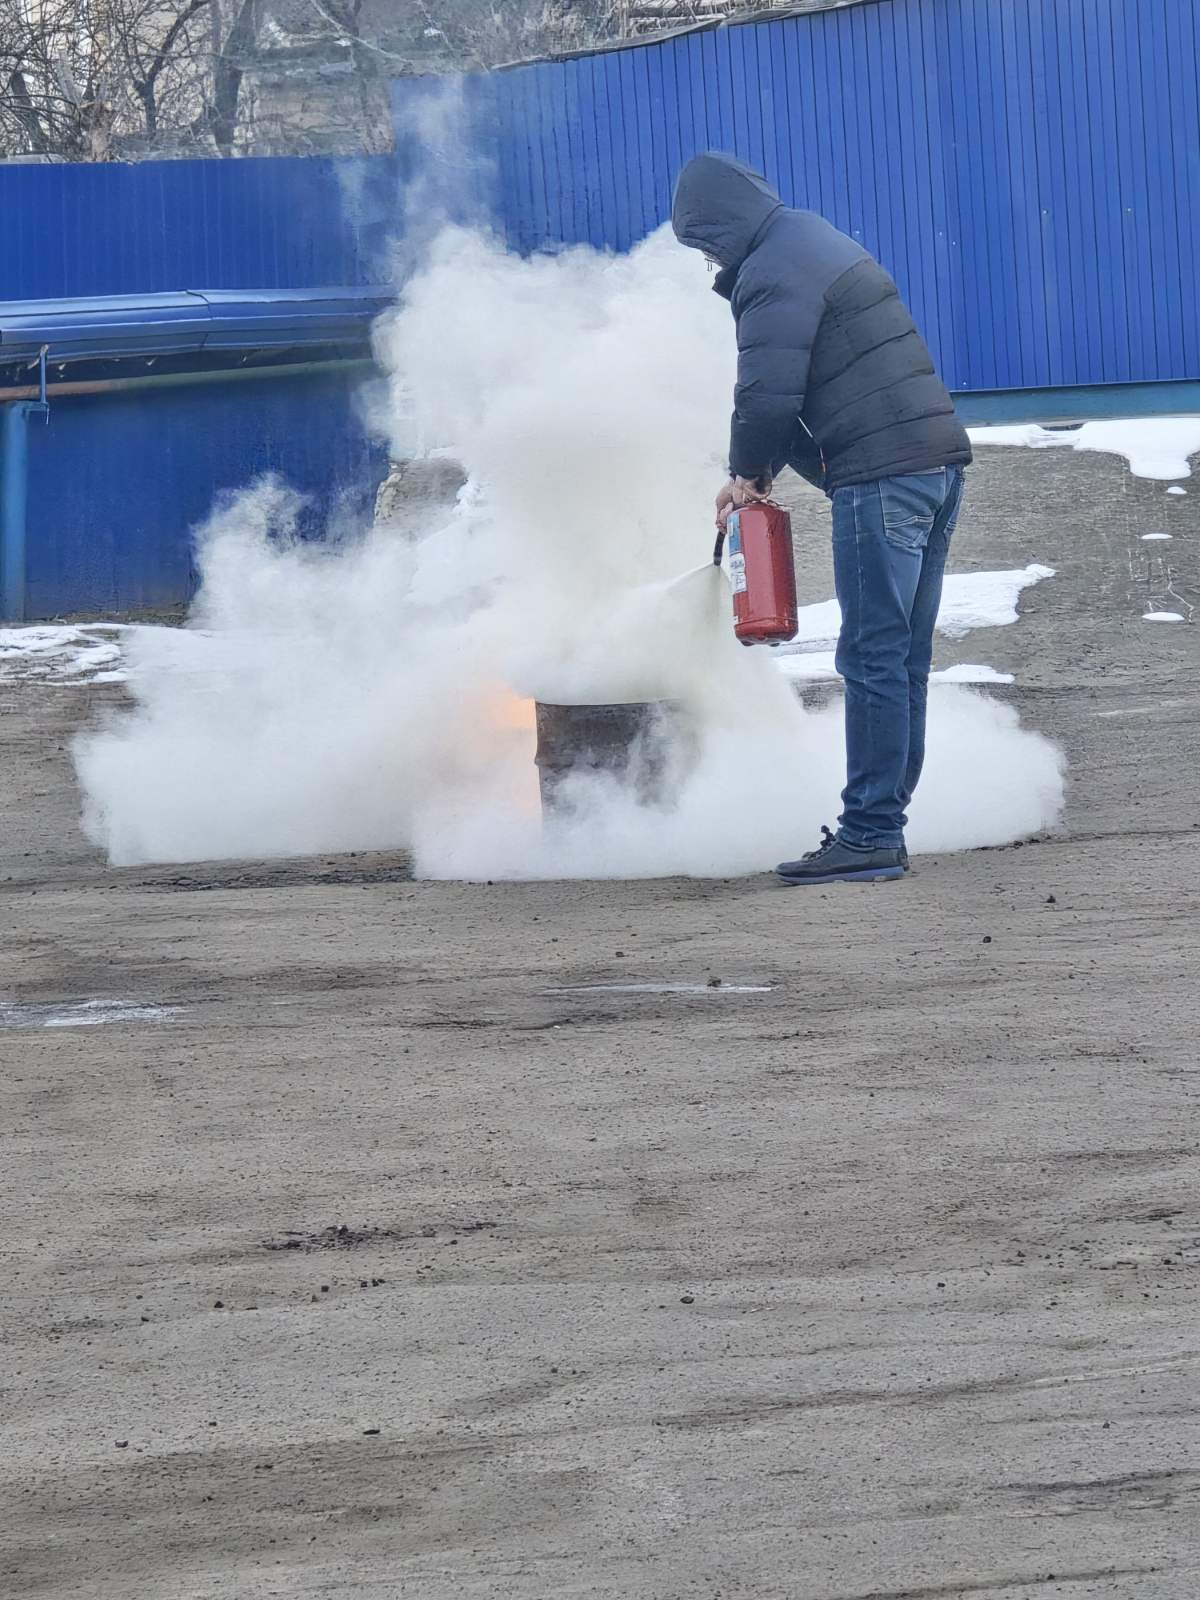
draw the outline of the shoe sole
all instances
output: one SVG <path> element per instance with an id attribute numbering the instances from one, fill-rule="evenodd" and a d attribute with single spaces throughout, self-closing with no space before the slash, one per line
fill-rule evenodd
<path id="1" fill-rule="evenodd" d="M 790 886 L 799 886 L 845 882 L 892 881 L 905 877 L 905 869 L 899 866 L 858 871 L 846 871 L 816 876 L 805 875 L 795 877 L 777 873 L 780 881 Z"/>

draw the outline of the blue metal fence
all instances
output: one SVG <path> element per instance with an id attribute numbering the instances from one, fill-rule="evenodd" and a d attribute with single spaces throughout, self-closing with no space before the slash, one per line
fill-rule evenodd
<path id="1" fill-rule="evenodd" d="M 401 168 L 391 156 L 351 158 L 260 158 L 93 165 L 0 165 L 0 301 L 204 289 L 287 288 L 382 283 L 390 280 L 390 253 L 403 181 Z"/>
<path id="2" fill-rule="evenodd" d="M 409 173 L 391 158 L 156 162 L 132 166 L 0 165 L 0 302 L 39 302 L 0 309 L 0 325 L 27 328 L 50 347 L 52 362 L 82 353 L 54 331 L 65 320 L 139 322 L 146 349 L 177 354 L 190 346 L 163 335 L 161 300 L 111 302 L 109 296 L 203 299 L 211 323 L 196 361 L 272 349 L 317 346 L 310 362 L 247 378 L 236 372 L 187 372 L 142 389 L 151 361 L 110 362 L 89 393 L 52 391 L 48 421 L 30 415 L 19 385 L 37 380 L 36 367 L 15 377 L 10 364 L 0 403 L 0 618 L 177 605 L 193 588 L 192 531 L 211 511 L 215 495 L 275 471 L 308 497 L 307 526 L 314 532 L 333 516 L 362 525 L 386 465 L 386 450 L 367 431 L 356 394 L 370 370 L 365 357 L 368 320 L 380 297 L 346 291 L 389 282 L 401 203 Z M 94 355 L 132 356 L 108 326 Z M 86 362 L 66 375 L 88 383 Z M 93 297 L 81 314 L 77 297 Z"/>
<path id="3" fill-rule="evenodd" d="M 510 69 L 469 81 L 465 102 L 469 145 L 492 168 L 493 215 L 511 243 L 522 252 L 577 241 L 624 250 L 668 217 L 673 178 L 683 161 L 704 147 L 732 151 L 764 170 L 788 202 L 818 210 L 877 254 L 895 275 L 952 388 L 975 391 L 1200 379 L 1200 36 L 1200 0 L 871 0 L 785 19 L 696 31 L 659 43 Z M 402 144 L 411 95 L 429 92 L 401 79 L 394 88 Z"/>
<path id="4" fill-rule="evenodd" d="M 26 616 L 34 617 L 176 606 L 191 597 L 194 587 L 193 530 L 208 517 L 221 493 L 241 489 L 265 472 L 275 472 L 309 498 L 301 532 L 324 532 L 332 525 L 363 526 L 386 464 L 386 449 L 368 435 L 355 401 L 364 374 L 351 364 L 181 387 L 54 399 L 48 424 L 33 419 L 28 426 Z"/>
<path id="5" fill-rule="evenodd" d="M 1153 410 L 1153 386 L 1200 381 L 1200 0 L 866 0 L 823 12 L 692 32 L 660 43 L 440 82 L 406 78 L 395 85 L 397 157 L 164 162 L 125 166 L 0 166 L 0 301 L 199 290 L 294 289 L 387 283 L 393 274 L 395 236 L 406 231 L 416 245 L 439 217 L 488 215 L 523 252 L 578 241 L 624 250 L 667 218 L 674 175 L 701 148 L 731 149 L 764 170 L 789 202 L 814 207 L 876 252 L 896 276 L 952 388 L 1009 413 L 1022 403 L 1003 391 L 1040 392 L 1034 415 L 1052 416 L 1067 387 L 1113 385 Z M 49 427 L 28 421 L 28 484 L 0 459 L 6 522 L 16 522 L 14 485 L 27 509 L 30 614 L 178 602 L 190 589 L 189 528 L 206 515 L 215 492 L 274 468 L 311 493 L 315 513 L 347 495 L 368 499 L 383 467 L 382 449 L 365 436 L 352 396 L 359 378 L 344 368 L 246 382 L 57 400 Z M 15 434 L 25 402 L 14 397 L 3 408 Z"/>

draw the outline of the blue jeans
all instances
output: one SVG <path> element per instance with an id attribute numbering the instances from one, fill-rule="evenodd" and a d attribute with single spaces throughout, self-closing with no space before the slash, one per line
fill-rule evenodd
<path id="1" fill-rule="evenodd" d="M 845 683 L 847 774 L 838 836 L 849 844 L 866 848 L 899 848 L 902 844 L 908 804 L 919 779 L 924 759 L 927 685 L 947 552 L 963 494 L 964 470 L 956 465 L 925 473 L 890 477 L 837 489 L 832 496 L 835 586 L 843 619 L 835 663 Z"/>

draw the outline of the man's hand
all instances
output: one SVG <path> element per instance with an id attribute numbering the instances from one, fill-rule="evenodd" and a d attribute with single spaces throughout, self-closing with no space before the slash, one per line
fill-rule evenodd
<path id="1" fill-rule="evenodd" d="M 772 479 L 764 475 L 752 480 L 739 477 L 731 477 L 720 491 L 716 499 L 716 522 L 718 527 L 724 529 L 731 511 L 769 498 L 772 488 Z"/>
<path id="2" fill-rule="evenodd" d="M 733 497 L 735 480 L 731 477 L 722 487 L 717 496 L 715 504 L 716 516 L 715 520 L 718 528 L 724 529 L 730 512 L 734 507 Z"/>
<path id="3" fill-rule="evenodd" d="M 768 475 L 764 474 L 754 479 L 735 477 L 732 481 L 732 494 L 734 506 L 739 508 L 769 498 L 773 487 L 772 479 Z"/>

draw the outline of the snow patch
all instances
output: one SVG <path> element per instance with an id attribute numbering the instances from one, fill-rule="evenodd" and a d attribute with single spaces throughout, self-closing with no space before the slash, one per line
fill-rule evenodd
<path id="1" fill-rule="evenodd" d="M 1014 674 L 1001 672 L 986 664 L 970 664 L 964 663 L 945 668 L 931 673 L 931 682 L 975 684 L 993 683 L 998 684 L 1009 684 L 1014 682 Z"/>
<path id="2" fill-rule="evenodd" d="M 100 670 L 113 668 L 121 657 L 119 635 L 126 630 L 124 625 L 104 623 L 93 625 L 48 624 L 0 628 L 0 676 L 64 680 L 87 679 Z"/>
<path id="3" fill-rule="evenodd" d="M 1022 590 L 1056 574 L 1054 568 L 1038 564 L 1030 564 L 1024 568 L 991 572 L 948 574 L 944 581 L 942 601 L 937 621 L 937 630 L 949 638 L 960 638 L 974 628 L 1011 625 L 1018 620 L 1017 601 Z M 835 644 L 840 630 L 841 616 L 837 600 L 829 600 L 799 608 L 797 631 L 792 640 L 778 647 L 780 654 L 797 652 L 807 647 L 818 648 Z"/>
<path id="4" fill-rule="evenodd" d="M 1124 455 L 1133 474 L 1158 481 L 1190 477 L 1189 457 L 1200 453 L 1200 416 L 1183 416 L 1090 421 L 1075 429 L 1046 429 L 1037 423 L 968 429 L 972 444 L 979 446 L 1021 446 L 1033 448 L 1069 447 L 1078 450 Z"/>
<path id="5" fill-rule="evenodd" d="M 1018 619 L 1017 601 L 1023 589 L 1055 575 L 1053 567 L 1033 563 L 1022 569 L 947 575 L 944 582 L 943 598 L 937 624 L 938 631 L 951 638 L 960 638 L 975 628 L 1013 625 Z"/>
<path id="6" fill-rule="evenodd" d="M 197 629 L 147 624 L 130 624 L 106 621 L 93 624 L 38 624 L 0 628 L 0 681 L 35 680 L 66 684 L 114 684 L 130 682 L 131 676 L 146 666 L 164 672 L 199 669 L 205 660 Z"/>
<path id="7" fill-rule="evenodd" d="M 835 665 L 835 652 L 830 650 L 815 650 L 783 654 L 784 646 L 774 653 L 775 665 L 792 681 L 834 681 L 840 678 Z"/>
<path id="8" fill-rule="evenodd" d="M 804 606 L 798 608 L 798 623 L 797 630 L 792 639 L 778 648 L 782 653 L 801 645 L 824 646 L 836 643 L 841 627 L 841 614 L 836 598 Z"/>
<path id="9" fill-rule="evenodd" d="M 777 659 L 777 665 L 784 675 L 795 682 L 836 681 L 840 679 L 834 660 L 834 651 L 812 651 L 784 656 Z M 1005 684 L 1014 682 L 1014 675 L 997 670 L 989 665 L 963 663 L 937 670 L 930 674 L 930 683 L 987 684 Z"/>

